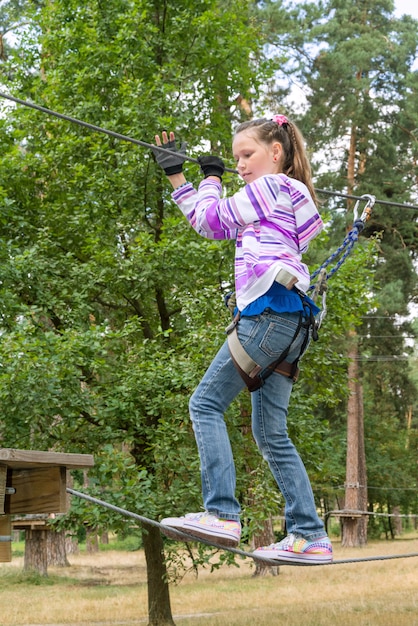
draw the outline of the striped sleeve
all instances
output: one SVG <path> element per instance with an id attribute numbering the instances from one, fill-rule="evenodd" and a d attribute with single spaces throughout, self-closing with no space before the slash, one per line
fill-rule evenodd
<path id="1" fill-rule="evenodd" d="M 296 227 L 300 252 L 305 253 L 308 248 L 309 242 L 315 238 L 321 231 L 323 227 L 323 222 L 311 197 L 306 187 L 301 188 L 298 182 L 288 178 L 290 183 L 289 190 L 295 217 Z"/>
<path id="2" fill-rule="evenodd" d="M 222 185 L 213 179 L 208 179 L 201 182 L 197 191 L 191 183 L 183 186 L 173 192 L 172 197 L 196 232 L 202 236 L 211 239 L 235 239 L 237 236 L 237 225 L 233 222 L 229 223 L 222 218 L 220 207 L 221 203 L 220 196 L 222 189 Z"/>
<path id="3" fill-rule="evenodd" d="M 237 238 L 239 231 L 252 224 L 268 221 L 274 223 L 277 230 L 281 228 L 288 238 L 293 239 L 296 246 L 302 252 L 306 251 L 309 243 L 322 229 L 322 222 L 315 205 L 305 185 L 284 175 L 271 175 L 262 177 L 248 184 L 232 196 L 224 199 L 220 198 L 222 187 L 219 182 L 209 179 L 202 180 L 197 192 L 190 183 L 173 192 L 173 198 L 194 229 L 202 236 L 213 239 L 228 239 Z"/>

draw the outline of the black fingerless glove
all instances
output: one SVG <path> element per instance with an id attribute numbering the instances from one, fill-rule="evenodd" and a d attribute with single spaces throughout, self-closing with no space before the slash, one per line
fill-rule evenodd
<path id="1" fill-rule="evenodd" d="M 161 146 L 152 146 L 151 148 L 157 162 L 162 168 L 167 176 L 183 172 L 183 164 L 186 157 L 186 152 L 187 144 L 184 142 L 178 150 L 177 148 L 175 139 L 166 143 Z"/>
<path id="2" fill-rule="evenodd" d="M 225 170 L 225 165 L 223 161 L 219 157 L 210 155 L 212 156 L 202 156 L 197 159 L 206 179 L 209 176 L 218 176 L 221 180 Z"/>

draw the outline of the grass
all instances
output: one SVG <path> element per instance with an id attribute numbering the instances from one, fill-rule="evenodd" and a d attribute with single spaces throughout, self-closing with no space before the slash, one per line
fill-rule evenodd
<path id="1" fill-rule="evenodd" d="M 197 579 L 193 574 L 188 574 L 181 583 L 170 587 L 171 605 L 175 621 L 178 626 L 332 626 L 343 623 L 350 626 L 418 626 L 418 557 L 401 559 L 319 567 L 281 567 L 279 575 L 254 578 L 252 560 L 241 560 L 239 568 L 224 566 L 212 573 L 208 570 L 201 570 Z M 70 557 L 71 568 L 50 568 L 48 578 L 22 573 L 23 557 L 14 557 L 11 564 L 0 564 L 0 582 L 2 605 L 0 626 L 88 626 L 127 626 L 147 624 L 147 602 L 146 568 L 143 551 L 108 550 L 92 555 L 84 553 Z M 418 538 L 371 542 L 363 549 L 344 549 L 334 540 L 335 559 L 418 552 Z"/>

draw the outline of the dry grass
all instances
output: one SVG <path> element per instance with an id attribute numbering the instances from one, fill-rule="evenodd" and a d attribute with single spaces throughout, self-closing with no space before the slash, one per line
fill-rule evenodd
<path id="1" fill-rule="evenodd" d="M 254 579 L 251 559 L 241 561 L 239 569 L 225 566 L 212 573 L 202 569 L 197 580 L 191 573 L 178 585 L 171 587 L 171 604 L 176 623 L 183 626 L 333 626 L 341 624 L 348 626 L 418 626 L 418 558 L 400 559 L 321 567 L 281 567 L 279 577 L 268 576 Z M 143 553 L 139 552 L 102 552 L 93 556 L 83 554 L 71 557 L 71 568 L 50 570 L 49 581 L 35 584 L 18 575 L 22 568 L 22 558 L 15 558 L 12 563 L 0 565 L 1 606 L 0 626 L 92 625 L 99 626 L 129 626 L 147 623 L 147 602 L 146 571 Z M 418 539 L 372 543 L 362 549 L 343 549 L 334 542 L 337 559 L 418 552 Z"/>

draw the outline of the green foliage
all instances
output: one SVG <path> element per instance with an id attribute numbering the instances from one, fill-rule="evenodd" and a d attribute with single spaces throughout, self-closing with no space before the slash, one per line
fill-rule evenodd
<path id="1" fill-rule="evenodd" d="M 222 294 L 232 282 L 234 249 L 230 242 L 207 242 L 192 231 L 171 200 L 167 184 L 148 151 L 22 107 L 1 104 L 0 129 L 0 368 L 1 446 L 95 453 L 96 465 L 85 488 L 83 475 L 75 474 L 75 485 L 113 504 L 152 518 L 201 508 L 198 459 L 188 412 L 188 397 L 224 338 L 222 329 L 229 321 Z M 151 142 L 157 131 L 174 128 L 193 156 L 209 150 L 230 158 L 231 126 L 249 115 L 239 105 L 244 99 L 255 109 L 284 107 L 288 75 L 302 77 L 309 90 L 307 111 L 299 120 L 318 161 L 326 159 L 326 173 L 318 168 L 317 185 L 342 189 L 347 179 L 346 133 L 354 125 L 357 129 L 355 184 L 359 191 L 408 201 L 415 182 L 416 75 L 409 70 L 416 45 L 416 22 L 392 20 L 390 2 L 367 3 L 368 20 L 359 19 L 360 3 L 308 3 L 287 11 L 280 2 L 249 3 L 244 0 L 157 2 L 146 0 L 84 3 L 60 0 L 53 2 L 2 3 L 0 17 L 6 25 L 24 19 L 26 24 L 1 61 L 5 87 L 19 96 L 102 127 Z M 328 312 L 317 343 L 312 345 L 303 360 L 301 378 L 293 393 L 288 426 L 312 477 L 318 497 L 327 496 L 326 485 L 341 485 L 344 477 L 347 329 L 358 328 L 365 354 L 373 355 L 377 344 L 368 335 L 389 335 L 395 327 L 377 332 L 373 315 L 404 314 L 415 288 L 416 223 L 399 210 L 377 208 L 363 234 L 374 241 L 362 240 L 330 282 L 327 296 Z M 406 361 L 393 367 L 376 363 L 363 369 L 371 476 L 382 485 L 379 458 L 384 458 L 393 478 L 403 468 L 410 481 L 417 474 L 410 460 L 417 447 L 410 432 L 405 460 L 401 456 L 404 416 L 416 397 Z M 282 502 L 257 452 L 249 430 L 249 397 L 243 394 L 226 414 L 237 466 L 239 491 L 249 533 L 261 517 L 276 511 Z M 323 206 L 328 226 L 305 258 L 314 270 L 341 243 L 351 216 L 346 216 L 337 201 Z M 111 527 L 123 537 L 132 522 L 73 497 L 72 512 L 59 522 L 76 533 L 81 523 L 98 528 Z M 404 349 L 403 328 L 388 346 L 390 355 Z M 376 445 L 382 456 L 373 455 L 377 414 L 386 421 Z M 189 180 L 200 180 L 196 165 L 185 164 Z M 235 177 L 225 176 L 228 192 L 238 187 Z M 208 555 L 200 548 L 196 559 L 203 563 Z"/>
<path id="2" fill-rule="evenodd" d="M 367 193 L 388 201 L 413 203 L 417 189 L 416 145 L 415 134 L 418 122 L 416 103 L 416 72 L 413 67 L 418 44 L 417 22 L 408 16 L 398 19 L 393 16 L 393 2 L 385 0 L 361 2 L 352 0 L 345 2 L 323 2 L 317 10 L 308 2 L 302 9 L 300 14 L 312 17 L 301 37 L 290 32 L 289 37 L 303 49 L 297 68 L 307 101 L 299 121 L 312 151 L 317 187 L 345 190 L 356 195 Z M 376 204 L 363 232 L 364 237 L 376 237 L 376 256 L 367 262 L 374 275 L 373 283 L 362 296 L 368 308 L 356 312 L 356 298 L 351 309 L 359 337 L 361 380 L 364 391 L 368 474 L 373 476 L 375 485 L 388 486 L 382 472 L 374 470 L 376 458 L 373 453 L 380 440 L 376 418 L 382 425 L 382 441 L 392 441 L 391 455 L 382 455 L 388 473 L 392 476 L 391 486 L 403 484 L 402 473 L 415 485 L 417 476 L 411 465 L 411 451 L 404 449 L 405 420 L 416 397 L 416 384 L 411 380 L 410 349 L 405 336 L 413 337 L 414 333 L 406 317 L 410 312 L 410 304 L 416 300 L 416 262 L 417 222 L 416 213 L 406 209 Z M 345 402 L 334 408 L 328 405 L 323 412 L 333 429 L 330 441 L 336 452 L 344 439 L 340 431 L 345 420 Z M 346 216 L 342 219 L 342 202 L 334 200 L 330 203 L 332 219 L 330 225 L 334 233 L 352 219 L 353 202 L 346 202 Z M 344 484 L 344 459 L 343 450 L 332 461 L 334 485 Z M 343 294 L 345 286 L 341 285 L 332 293 Z M 336 371 L 331 368 L 329 380 L 333 380 Z M 325 328 L 333 323 L 328 316 Z"/>
<path id="3" fill-rule="evenodd" d="M 199 239 L 176 209 L 150 152 L 18 106 L 0 119 L 0 181 L 0 236 L 2 240 L 1 321 L 2 326 L 0 400 L 4 416 L 0 428 L 3 446 L 93 452 L 97 465 L 89 474 L 89 491 L 101 499 L 154 518 L 181 507 L 195 509 L 200 501 L 198 461 L 187 409 L 188 397 L 221 340 L 218 319 L 227 319 L 220 287 L 231 280 L 232 247 Z M 207 141 L 221 153 L 229 151 L 231 121 L 241 116 L 235 97 L 256 92 L 263 79 L 252 63 L 258 54 L 257 28 L 247 3 L 167 3 L 164 12 L 154 2 L 127 3 L 115 0 L 107 4 L 64 2 L 21 7 L 29 25 L 18 43 L 25 54 L 11 54 L 2 62 L 11 90 L 46 106 L 100 126 L 149 141 L 162 128 L 173 127 L 190 145 L 191 154 Z M 123 533 L 128 523 L 117 515 L 73 498 L 72 513 L 59 521 L 76 531 L 81 521 L 92 527 L 110 526 Z M 198 175 L 196 166 L 187 166 L 192 179 Z"/>

